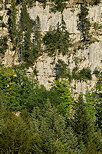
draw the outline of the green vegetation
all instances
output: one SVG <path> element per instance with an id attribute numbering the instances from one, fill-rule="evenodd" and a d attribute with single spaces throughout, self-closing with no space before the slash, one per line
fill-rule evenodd
<path id="1" fill-rule="evenodd" d="M 95 75 L 98 79 L 97 83 L 96 84 L 96 88 L 98 91 L 102 91 L 102 71 L 96 68 L 93 73 L 94 75 L 95 73 Z"/>
<path id="2" fill-rule="evenodd" d="M 70 45 L 71 45 L 71 40 L 69 35 L 70 35 L 68 31 L 66 29 L 66 25 L 63 19 L 63 15 L 62 17 L 62 21 L 60 26 L 58 23 L 57 28 L 58 29 L 51 30 L 46 33 L 43 39 L 43 41 L 46 47 L 46 51 L 50 54 L 48 55 L 55 55 L 57 51 L 59 53 L 60 53 L 64 54 L 62 55 L 68 54 Z"/>
<path id="3" fill-rule="evenodd" d="M 30 7 L 32 7 L 36 1 L 40 2 L 38 3 L 46 4 L 48 2 L 53 2 L 54 3 L 53 10 L 54 11 L 63 11 L 64 8 L 66 8 L 66 2 L 70 2 L 70 0 L 20 0 L 16 0 L 16 5 L 18 5 L 24 3 Z M 98 5 L 100 2 L 100 0 L 80 0 L 82 1 L 78 0 L 75 0 L 75 3 L 86 3 L 92 5 Z M 6 5 L 13 2 L 13 0 L 6 0 L 5 2 L 5 6 Z M 3 0 L 0 0 L 0 3 L 3 3 Z"/>
<path id="4" fill-rule="evenodd" d="M 86 94 L 85 98 L 87 103 L 84 103 L 83 97 L 81 94 L 78 101 L 74 102 L 71 95 L 70 88 L 68 81 L 62 80 L 57 80 L 53 86 L 50 90 L 46 90 L 43 86 L 38 86 L 36 81 L 29 80 L 23 67 L 6 68 L 2 67 L 0 69 L 0 106 L 1 110 L 0 115 L 0 142 L 1 144 L 0 149 L 1 153 L 21 153 L 19 154 L 28 153 L 39 153 L 43 154 L 47 153 L 49 154 L 56 153 L 60 153 L 83 154 L 87 153 L 91 154 L 91 152 L 99 154 L 102 152 L 102 111 L 101 107 L 102 103 L 101 93 L 90 93 Z M 19 116 L 16 115 L 18 112 Z"/>
<path id="5" fill-rule="evenodd" d="M 102 101 L 102 92 L 95 92 L 89 93 L 89 91 L 86 95 L 86 102 L 87 100 L 86 108 L 90 117 L 91 123 L 93 123 L 97 126 L 96 127 L 98 126 L 102 131 L 102 107 L 101 109 Z"/>
<path id="6" fill-rule="evenodd" d="M 102 73 L 101 71 L 99 78 L 98 76 L 98 80 L 96 84 L 96 88 L 98 91 L 102 91 Z"/>
<path id="7" fill-rule="evenodd" d="M 4 54 L 6 51 L 8 47 L 7 42 L 8 38 L 7 40 L 7 36 L 0 36 L 0 54 Z M 2 31 L 5 26 L 6 28 L 6 26 L 3 21 L 3 16 L 0 16 L 0 28 Z"/>
<path id="8" fill-rule="evenodd" d="M 87 4 L 84 4 L 84 3 L 80 5 L 80 13 L 78 15 L 79 18 L 78 23 L 78 30 L 80 30 L 81 34 L 81 38 L 82 36 L 81 40 L 84 42 L 90 40 L 89 30 L 90 28 L 90 22 L 88 18 L 87 19 L 88 13 L 88 11 Z"/>
<path id="9" fill-rule="evenodd" d="M 79 143 L 81 142 L 85 144 L 87 144 L 90 140 L 91 139 L 93 134 L 93 130 L 91 124 L 91 122 L 88 116 L 87 112 L 85 108 L 85 105 L 82 95 L 80 95 L 79 98 L 78 102 L 75 104 L 75 109 L 74 120 L 73 120 L 74 122 L 73 127 L 78 137 L 79 141 Z"/>
<path id="10" fill-rule="evenodd" d="M 18 69 L 14 70 L 11 68 L 1 68 L 0 71 L 0 91 L 1 89 L 0 94 L 1 92 L 0 100 L 2 100 L 2 102 L 0 102 L 2 104 L 10 109 L 14 111 L 19 111 L 25 108 L 29 108 L 27 109 L 32 110 L 34 106 L 36 106 L 37 105 L 33 103 L 35 102 L 39 104 L 40 106 L 39 102 L 42 102 L 42 106 L 43 106 L 43 103 L 46 102 L 47 97 L 47 93 L 45 88 L 42 86 L 38 86 L 32 82 L 28 80 L 28 78 L 22 73 L 23 69 L 19 70 L 19 72 L 16 70 Z"/>
<path id="11" fill-rule="evenodd" d="M 88 68 L 84 68 L 81 70 L 79 72 L 77 67 L 75 67 L 72 72 L 72 78 L 78 80 L 91 80 L 92 79 L 91 70 Z"/>
<path id="12" fill-rule="evenodd" d="M 2 153 L 12 153 L 22 153 L 20 154 L 27 153 L 37 153 L 41 154 L 50 153 L 48 154 L 57 153 L 77 153 L 78 149 L 77 144 L 77 139 L 73 133 L 73 130 L 69 127 L 66 128 L 66 123 L 64 119 L 57 111 L 57 110 L 49 105 L 46 106 L 46 107 L 41 110 L 38 108 L 34 108 L 33 112 L 29 115 L 30 114 L 26 111 L 22 111 L 20 118 L 16 116 L 12 113 L 2 110 L 2 113 L 0 113 L 1 121 L 2 125 L 1 130 L 1 134 L 0 138 L 1 144 L 0 149 Z"/>
<path id="13" fill-rule="evenodd" d="M 96 22 L 93 24 L 94 29 L 97 30 L 102 29 L 102 24 L 100 24 Z"/>
<path id="14" fill-rule="evenodd" d="M 67 81 L 62 81 L 58 80 L 54 83 L 56 84 L 51 88 L 50 93 L 50 99 L 51 103 L 55 105 L 60 113 L 64 115 L 65 116 L 69 116 L 66 114 L 70 114 L 70 112 L 72 105 L 72 98 L 69 88 L 70 90 L 70 87 Z"/>
<path id="15" fill-rule="evenodd" d="M 102 1 L 98 0 L 91 0 L 89 4 L 93 5 L 97 5 Z"/>
<path id="16" fill-rule="evenodd" d="M 88 68 L 83 68 L 82 70 L 78 70 L 78 67 L 73 68 L 72 73 L 70 70 L 68 67 L 68 66 L 64 61 L 60 60 L 58 60 L 58 62 L 55 67 L 56 75 L 56 80 L 60 78 L 62 79 L 65 78 L 63 79 L 68 79 L 70 81 L 73 79 L 77 80 L 81 80 L 86 81 L 87 80 L 91 80 L 92 78 L 91 70 Z"/>
<path id="17" fill-rule="evenodd" d="M 66 7 L 66 2 L 70 1 L 68 0 L 52 0 L 50 1 L 54 2 L 53 7 L 52 6 L 51 11 L 55 12 L 58 11 L 62 13 L 63 11 Z"/>
<path id="18" fill-rule="evenodd" d="M 35 21 L 31 20 L 29 16 L 29 12 L 28 14 L 26 6 L 27 5 L 23 4 L 21 11 L 20 25 L 20 29 L 24 39 L 22 43 L 21 51 L 21 55 L 23 60 L 27 65 L 31 65 L 33 64 L 35 59 L 39 56 L 39 54 L 41 51 L 41 41 L 40 26 L 40 20 L 38 16 L 37 17 Z M 33 34 L 33 38 L 31 38 L 31 34 Z"/>
<path id="19" fill-rule="evenodd" d="M 17 43 L 16 44 L 17 40 L 17 31 L 16 18 L 17 13 L 16 6 L 16 0 L 14 0 L 11 4 L 10 10 L 8 12 L 9 16 L 8 23 L 9 28 L 8 26 L 10 38 L 12 43 L 14 47 L 14 51 L 15 50 Z"/>
<path id="20" fill-rule="evenodd" d="M 43 36 L 41 35 L 40 22 L 40 18 L 37 16 L 34 22 L 27 11 L 28 7 L 32 7 L 36 0 L 6 0 L 5 3 L 5 8 L 8 3 L 12 4 L 8 10 L 8 24 L 9 36 L 1 37 L 0 42 L 0 55 L 4 54 L 8 47 L 7 43 L 9 38 L 12 45 L 12 51 L 14 51 L 18 54 L 21 65 L 17 66 L 9 67 L 0 66 L 0 150 L 1 154 L 102 154 L 102 72 L 96 68 L 93 73 L 97 78 L 96 91 L 87 92 L 85 95 L 81 94 L 78 99 L 73 98 L 71 92 L 71 88 L 70 83 L 72 79 L 81 81 L 92 80 L 92 74 L 90 68 L 84 68 L 80 71 L 76 66 L 71 72 L 69 68 L 68 64 L 61 60 L 58 60 L 55 66 L 56 75 L 54 84 L 52 86 L 48 91 L 43 85 L 39 85 L 35 79 L 27 77 L 27 67 L 32 66 L 35 60 L 44 52 L 51 56 L 56 56 L 57 54 L 68 55 L 71 53 L 70 47 L 72 47 L 70 36 L 65 23 L 62 16 L 61 24 L 58 23 L 57 27 L 49 31 Z M 78 15 L 79 18 L 78 23 L 78 29 L 80 30 L 82 38 L 81 42 L 83 46 L 91 43 L 89 31 L 90 25 L 89 19 L 87 18 L 88 14 L 88 7 L 87 9 L 88 2 L 83 1 L 86 2 L 81 4 L 80 12 Z M 66 8 L 66 4 L 67 0 L 50 0 L 53 2 L 52 11 L 59 11 L 63 12 L 64 8 Z M 20 9 L 21 9 L 20 19 L 17 24 L 17 5 L 21 5 Z M 2 16 L 0 16 L 0 24 L 1 28 L 5 27 Z M 45 5 L 48 0 L 37 0 L 41 3 Z M 91 4 L 98 4 L 99 0 L 94 0 Z M 94 24 L 95 28 L 97 29 L 97 24 Z M 101 28 L 101 25 L 98 25 L 98 28 Z M 34 69 L 36 75 L 36 68 L 35 70 Z"/>
<path id="21" fill-rule="evenodd" d="M 2 37 L 0 40 L 0 53 L 4 54 L 6 51 L 8 47 L 7 42 L 7 37 Z"/>
<path id="22" fill-rule="evenodd" d="M 70 69 L 68 69 L 68 65 L 63 61 L 62 60 L 58 60 L 58 61 L 55 67 L 56 75 L 56 79 L 63 78 L 69 78 L 70 81 L 71 77 Z"/>
<path id="23" fill-rule="evenodd" d="M 20 24 L 20 28 L 24 39 L 22 43 L 21 55 L 23 60 L 24 61 L 28 64 L 31 64 L 32 63 L 32 59 L 34 56 L 34 55 L 32 51 L 32 46 L 31 37 L 31 33 L 33 32 L 32 28 L 33 30 L 33 21 L 31 20 L 27 11 L 27 8 L 25 4 L 23 4 L 21 11 Z"/>
<path id="24" fill-rule="evenodd" d="M 30 17 L 28 12 L 27 11 L 28 8 L 33 6 L 34 3 L 35 5 L 36 0 L 32 1 L 33 0 L 23 0 L 25 1 L 19 0 L 8 0 L 6 1 L 5 2 L 5 7 L 6 9 L 6 5 L 10 3 L 11 5 L 9 9 L 7 14 L 9 18 L 8 19 L 8 24 L 9 36 L 7 40 L 11 41 L 12 45 L 12 49 L 10 50 L 16 51 L 19 57 L 19 62 L 24 63 L 27 67 L 32 66 L 37 57 L 38 57 L 42 54 L 43 50 L 43 45 L 45 45 L 45 50 L 51 56 L 56 54 L 57 53 L 61 53 L 64 55 L 70 53 L 69 49 L 72 44 L 71 42 L 70 35 L 66 28 L 66 25 L 63 19 L 63 14 L 61 24 L 58 23 L 57 27 L 54 29 L 52 29 L 46 33 L 44 37 L 42 37 L 41 33 L 40 24 L 40 20 L 38 16 L 37 17 L 35 21 L 33 21 Z M 84 42 L 80 48 L 85 45 L 86 46 L 96 41 L 98 40 L 96 40 L 90 39 L 89 28 L 90 26 L 90 22 L 88 18 L 87 19 L 88 13 L 88 3 L 92 2 L 85 1 L 85 3 L 81 2 L 80 3 L 80 12 L 78 15 L 79 18 L 78 23 L 78 28 L 81 32 L 81 41 Z M 52 5 L 52 10 L 59 11 L 63 12 L 63 10 L 66 6 L 68 0 L 51 0 L 52 3 L 53 1 L 54 8 Z M 18 9 L 16 6 L 20 4 L 21 6 L 21 10 L 20 21 L 17 22 L 17 17 Z M 1 49 L 1 53 L 5 53 L 5 52 L 7 48 L 6 44 L 6 38 L 2 39 L 0 44 L 3 44 L 5 50 Z M 41 3 L 45 5 L 45 3 L 50 1 L 44 0 L 37 0 Z M 94 0 L 93 4 L 97 4 L 99 2 L 96 0 Z M 5 26 L 3 22 L 1 27 Z M 1 21 L 3 17 L 0 17 Z"/>
<path id="25" fill-rule="evenodd" d="M 85 103 L 84 102 L 82 94 L 79 97 L 78 102 L 76 102 L 75 106 L 75 110 L 74 119 L 72 121 L 72 127 L 74 130 L 78 138 L 78 142 L 80 146 L 80 148 L 83 147 L 83 153 L 89 153 L 93 152 L 93 153 L 98 150 L 100 151 L 99 154 L 102 150 L 101 145 L 102 143 L 100 137 L 98 135 L 100 134 L 101 136 L 100 132 L 96 132 L 95 123 L 92 122 L 92 117 L 91 117 L 93 113 L 93 117 L 95 115 L 95 111 L 94 105 L 98 106 L 97 105 L 94 101 L 95 104 L 92 105 L 92 104 L 89 104 L 89 102 Z M 87 98 L 91 100 L 91 96 L 87 95 Z M 90 105 L 92 106 L 90 108 Z M 91 111 L 93 111 L 94 109 L 94 112 Z M 92 107 L 93 105 L 93 109 Z M 94 122 L 96 122 L 95 120 Z"/>
<path id="26" fill-rule="evenodd" d="M 34 25 L 33 29 L 33 40 L 32 38 L 33 43 L 33 47 L 35 50 L 35 58 L 37 58 L 42 52 L 42 38 L 40 24 L 40 18 L 37 16 L 34 22 L 34 23 L 33 27 Z"/>
<path id="27" fill-rule="evenodd" d="M 5 53 L 5 52 L 7 48 L 7 44 L 8 38 L 12 44 L 12 48 L 11 50 L 16 52 L 18 54 L 20 63 L 21 62 L 24 62 L 27 67 L 33 64 L 35 59 L 38 57 L 42 50 L 41 49 L 42 38 L 40 30 L 40 20 L 38 16 L 37 17 L 35 21 L 31 20 L 31 19 L 28 12 L 27 11 L 27 7 L 26 2 L 22 2 L 21 12 L 20 19 L 17 23 L 17 6 L 16 8 L 17 3 L 20 3 L 20 1 L 13 0 L 15 1 L 12 1 L 10 8 L 9 8 L 7 13 L 9 17 L 8 20 L 8 26 L 9 36 L 7 37 L 5 37 L 0 40 L 1 48 L 1 53 Z M 0 19 L 2 20 L 2 16 Z M 1 26 L 3 27 L 3 23 Z M 33 33 L 33 37 L 32 35 Z"/>

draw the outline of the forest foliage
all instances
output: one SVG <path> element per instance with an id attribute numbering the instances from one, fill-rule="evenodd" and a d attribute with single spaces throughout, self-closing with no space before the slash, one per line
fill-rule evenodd
<path id="1" fill-rule="evenodd" d="M 12 68 L 8 68 L 0 67 L 0 106 L 1 110 L 0 115 L 0 135 L 1 133 L 0 139 L 1 145 L 0 149 L 1 153 L 18 153 L 22 154 L 27 153 L 52 154 L 56 153 L 57 154 L 65 153 L 78 154 L 83 154 L 87 153 L 91 154 L 91 152 L 99 154 L 102 152 L 102 107 L 101 109 L 102 103 L 102 93 L 94 93 L 88 92 L 84 98 L 82 94 L 80 94 L 79 98 L 76 103 L 72 97 L 70 90 L 70 86 L 68 81 L 62 80 L 57 80 L 53 86 L 50 90 L 46 90 L 43 86 L 39 86 L 35 80 L 29 80 L 25 73 L 24 69 L 17 67 Z M 19 112 L 19 116 L 15 115 Z"/>
<path id="2" fill-rule="evenodd" d="M 56 72 L 55 81 L 51 88 L 48 90 L 42 85 L 40 85 L 34 78 L 29 78 L 26 72 L 27 68 L 33 65 L 35 60 L 41 55 L 45 52 L 49 55 L 54 57 L 56 54 L 69 55 L 72 42 L 64 20 L 62 14 L 62 19 L 60 24 L 58 23 L 55 29 L 50 29 L 43 37 L 41 31 L 40 19 L 38 15 L 34 22 L 30 17 L 27 8 L 32 6 L 36 0 L 5 0 L 5 9 L 7 4 L 11 3 L 11 5 L 7 12 L 8 18 L 8 36 L 1 37 L 0 44 L 0 54 L 5 54 L 8 48 L 8 37 L 12 45 L 12 51 L 14 51 L 18 54 L 20 66 L 5 67 L 0 64 L 0 150 L 1 154 L 71 154 L 102 154 L 102 72 L 96 68 L 92 74 L 90 68 L 83 68 L 80 71 L 76 65 L 71 72 L 67 63 L 61 60 L 58 60 L 55 66 L 54 71 Z M 85 43 L 89 43 L 91 38 L 89 33 L 90 27 L 90 23 L 88 17 L 88 7 L 89 3 L 92 5 L 96 5 L 101 1 L 97 0 L 93 0 L 89 2 L 87 1 L 81 2 L 80 12 L 78 15 L 78 29 L 81 33 L 82 39 L 81 41 Z M 93 73 L 97 78 L 96 91 L 89 91 L 85 94 L 79 94 L 79 98 L 75 100 L 72 94 L 70 82 L 73 80 L 77 80 L 87 82 L 87 80 L 91 80 Z M 52 6 L 51 11 L 58 11 L 63 12 L 64 8 L 66 8 L 66 4 L 67 0 L 52 0 L 49 2 L 54 2 Z M 20 12 L 21 10 L 20 18 L 18 24 L 16 19 L 17 13 L 17 5 L 21 5 Z M 0 17 L 0 28 L 6 27 L 1 16 Z M 46 0 L 37 0 L 45 6 L 48 1 Z M 2 0 L 0 2 L 4 2 Z"/>

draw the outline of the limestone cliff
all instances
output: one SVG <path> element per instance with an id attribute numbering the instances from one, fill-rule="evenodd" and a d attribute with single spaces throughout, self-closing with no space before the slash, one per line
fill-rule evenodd
<path id="1" fill-rule="evenodd" d="M 63 18 L 66 24 L 66 27 L 69 33 L 73 43 L 70 49 L 70 54 L 63 55 L 56 52 L 55 56 L 50 56 L 46 53 L 44 53 L 40 56 L 37 59 L 31 68 L 30 66 L 27 72 L 31 74 L 35 68 L 36 70 L 36 76 L 35 78 L 48 89 L 50 88 L 56 78 L 56 73 L 55 69 L 56 65 L 57 64 L 59 59 L 63 60 L 71 72 L 77 65 L 78 69 L 78 70 L 82 70 L 84 68 L 88 68 L 91 70 L 92 78 L 91 80 L 84 80 L 86 81 L 72 79 L 71 81 L 72 89 L 74 93 L 78 93 L 82 92 L 84 93 L 88 90 L 96 89 L 95 88 L 95 86 L 98 79 L 96 77 L 93 73 L 96 68 L 100 70 L 102 69 L 102 5 L 101 1 L 98 5 L 90 6 L 88 6 L 89 9 L 87 18 L 89 19 L 90 23 L 91 23 L 89 32 L 92 37 L 92 42 L 83 48 L 79 48 L 79 44 L 81 44 L 81 33 L 79 29 L 78 31 L 78 15 L 80 12 L 80 4 L 67 4 L 67 8 L 64 9 L 63 13 L 57 11 L 58 12 L 51 12 L 50 9 L 50 4 L 48 3 L 44 9 L 43 7 L 40 3 L 36 2 L 34 6 L 29 8 L 28 9 L 29 16 L 30 16 L 33 21 L 37 19 L 35 18 L 38 16 L 40 20 L 41 33 L 44 35 L 51 29 L 49 28 L 56 28 L 57 24 L 62 22 L 61 21 L 62 15 L 63 14 Z M 13 51 L 11 51 L 12 47 L 12 43 L 8 40 L 8 46 L 9 46 L 6 52 L 5 53 L 4 57 L 1 55 L 3 58 L 1 58 L 2 62 L 5 66 L 9 66 L 16 65 L 20 64 L 18 60 L 19 56 L 17 52 Z M 3 21 L 6 25 L 8 18 L 7 11 L 4 7 L 0 12 L 0 13 L 3 17 Z M 3 36 L 8 35 L 8 29 L 4 27 L 0 29 L 0 35 Z M 20 6 L 18 6 L 17 9 L 18 10 L 17 17 L 19 21 L 20 11 Z M 8 8 L 10 7 L 8 4 Z M 95 26 L 96 23 L 96 28 Z"/>

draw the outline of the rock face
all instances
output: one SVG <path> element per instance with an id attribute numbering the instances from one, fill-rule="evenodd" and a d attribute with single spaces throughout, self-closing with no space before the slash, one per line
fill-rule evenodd
<path id="1" fill-rule="evenodd" d="M 96 41 L 87 47 L 86 48 L 77 50 L 73 55 L 73 52 L 68 55 L 62 56 L 64 55 L 58 54 L 60 55 L 56 54 L 54 57 L 50 57 L 45 53 L 37 59 L 37 60 L 34 65 L 34 69 L 35 67 L 37 72 L 36 77 L 38 80 L 40 84 L 42 84 L 48 89 L 50 88 L 52 84 L 55 79 L 55 66 L 59 59 L 63 60 L 67 65 L 68 63 L 68 67 L 71 70 L 77 65 L 80 71 L 82 68 L 86 68 L 89 67 L 92 73 L 96 68 L 98 68 L 102 69 L 102 26 L 101 29 L 94 30 L 93 26 L 91 26 L 90 31 L 91 35 L 97 39 L 99 41 Z M 61 23 L 62 14 L 59 12 L 54 13 L 50 11 L 50 6 L 48 3 L 45 9 L 37 2 L 36 1 L 36 5 L 31 8 L 28 9 L 29 14 L 31 18 L 31 19 L 35 20 L 37 16 L 40 18 L 41 25 L 41 29 L 42 33 L 47 33 L 45 32 L 49 31 L 50 27 L 54 28 L 59 23 Z M 80 6 L 79 4 L 77 5 L 69 5 L 63 12 L 63 18 L 66 24 L 66 27 L 74 41 L 72 42 L 76 42 L 80 41 L 80 32 L 78 29 L 77 24 L 78 18 L 78 14 L 80 10 Z M 93 74 L 92 79 L 92 80 L 84 82 L 76 81 L 73 80 L 71 84 L 72 84 L 73 89 L 74 93 L 86 92 L 87 88 L 89 90 L 94 89 L 97 79 Z M 102 3 L 98 4 L 100 5 L 93 6 L 89 6 L 89 13 L 88 18 L 89 18 L 92 25 L 95 23 L 102 24 Z M 13 54 L 11 54 L 7 51 L 5 55 L 5 60 L 4 64 L 8 66 L 8 61 L 13 61 L 8 57 Z M 15 55 L 14 60 L 17 65 L 16 61 L 17 59 L 17 55 Z"/>
<path id="2" fill-rule="evenodd" d="M 62 16 L 61 12 L 57 12 L 55 13 L 51 12 L 50 4 L 49 6 L 48 4 L 44 10 L 42 6 L 37 3 L 37 5 L 28 10 L 29 13 L 31 18 L 34 20 L 35 20 L 37 16 L 39 16 L 41 24 L 41 28 L 42 32 L 50 31 L 49 30 L 49 28 L 52 27 L 56 27 L 59 21 L 60 24 L 61 22 L 61 16 Z M 64 9 L 63 16 L 64 20 L 66 23 L 67 30 L 71 33 L 75 33 L 76 34 L 80 32 L 77 29 L 77 19 L 78 19 L 77 15 L 79 11 L 79 7 L 81 6 L 78 5 L 74 5 L 73 8 L 70 8 Z"/>
<path id="3" fill-rule="evenodd" d="M 93 32 L 93 34 L 99 41 L 100 42 L 95 42 L 91 44 L 88 48 L 84 48 L 82 51 L 81 49 L 76 52 L 76 55 L 71 54 L 69 58 L 69 56 L 57 55 L 54 58 L 50 57 L 46 54 L 45 54 L 37 59 L 35 66 L 36 64 L 37 74 L 37 78 L 40 84 L 43 84 L 48 90 L 55 78 L 55 72 L 54 67 L 55 69 L 55 64 L 57 63 L 58 59 L 62 59 L 66 64 L 68 64 L 70 69 L 72 70 L 76 65 L 75 59 L 76 59 L 79 69 L 86 68 L 84 67 L 89 67 L 91 70 L 92 73 L 95 69 L 95 68 L 99 68 L 102 69 L 102 28 L 100 32 L 98 35 Z M 49 31 L 49 28 L 52 27 L 57 27 L 55 26 L 59 23 L 57 22 L 61 23 L 61 18 L 62 14 L 59 12 L 54 13 L 50 13 L 50 7 L 48 4 L 44 10 L 38 3 L 37 5 L 30 9 L 28 11 L 32 19 L 35 20 L 37 16 L 39 16 L 41 24 L 41 31 L 44 32 Z M 65 20 L 67 30 L 71 33 L 71 37 L 74 38 L 77 43 L 80 39 L 80 32 L 77 27 L 78 16 L 76 15 L 78 14 L 80 10 L 80 6 L 78 5 L 74 5 L 64 10 L 63 14 L 64 22 Z M 78 81 L 74 81 L 72 82 L 72 86 L 75 87 L 75 92 L 77 93 L 84 92 L 87 90 L 91 90 L 95 85 L 97 80 L 95 76 L 93 74 L 93 77 L 91 81 L 83 82 Z M 102 22 L 102 5 L 101 3 L 97 6 L 89 7 L 89 18 L 91 23 L 95 23 L 101 24 Z"/>

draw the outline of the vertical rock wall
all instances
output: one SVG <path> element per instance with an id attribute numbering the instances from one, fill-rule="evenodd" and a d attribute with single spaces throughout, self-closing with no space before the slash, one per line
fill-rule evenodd
<path id="1" fill-rule="evenodd" d="M 92 36 L 93 36 L 99 41 L 92 43 L 89 47 L 82 49 L 77 50 L 73 55 L 73 51 L 70 55 L 64 55 L 66 56 L 55 54 L 57 55 L 53 57 L 49 57 L 46 52 L 40 57 L 39 57 L 35 63 L 34 68 L 36 68 L 37 74 L 36 78 L 38 79 L 39 83 L 44 85 L 48 90 L 54 82 L 56 74 L 55 73 L 55 66 L 59 59 L 63 60 L 68 66 L 71 70 L 75 67 L 77 62 L 77 65 L 79 69 L 79 70 L 85 67 L 90 67 L 92 73 L 96 67 L 102 69 L 102 27 L 101 29 L 97 29 L 97 31 L 94 30 L 93 26 L 91 26 L 90 32 Z M 48 3 L 45 8 L 45 9 L 37 2 L 36 1 L 36 5 L 31 8 L 28 9 L 29 14 L 31 18 L 31 19 L 35 20 L 37 16 L 40 18 L 41 26 L 41 31 L 44 35 L 48 30 L 49 32 L 50 27 L 54 28 L 58 25 L 56 24 L 61 23 L 62 14 L 59 12 L 54 13 L 50 11 L 50 6 Z M 80 39 L 80 32 L 78 29 L 77 24 L 78 18 L 78 14 L 80 10 L 80 6 L 79 4 L 75 5 L 69 5 L 68 3 L 67 9 L 64 9 L 63 14 L 63 18 L 66 24 L 66 27 L 70 34 L 71 34 L 71 38 L 73 39 L 73 43 L 77 43 Z M 90 89 L 94 89 L 97 80 L 95 76 L 93 75 L 91 81 L 82 82 L 73 80 L 72 85 L 74 93 L 86 92 L 87 89 L 92 90 Z M 89 9 L 89 14 L 88 18 L 89 18 L 92 25 L 95 23 L 102 24 L 102 3 L 98 4 L 100 5 L 94 6 L 90 6 Z M 13 53 L 11 53 L 9 48 L 9 51 L 6 52 L 4 60 L 4 64 L 7 66 L 11 66 L 13 61 L 15 65 L 19 63 L 15 62 L 17 61 L 17 55 Z M 4 14 L 4 22 L 6 22 L 7 18 L 6 14 L 5 16 Z M 31 67 L 29 71 L 32 71 Z"/>
<path id="2" fill-rule="evenodd" d="M 55 64 L 57 63 L 58 59 L 62 59 L 65 63 L 69 65 L 69 67 L 71 70 L 76 66 L 75 61 L 77 61 L 77 64 L 80 70 L 81 69 L 86 67 L 90 67 L 92 73 L 95 69 L 95 68 L 99 68 L 102 69 L 102 29 L 100 30 L 98 34 L 97 34 L 95 30 L 94 31 L 92 26 L 90 32 L 96 39 L 97 37 L 98 43 L 97 41 L 93 43 L 88 47 L 83 49 L 77 50 L 75 54 L 71 54 L 70 57 L 66 55 L 66 56 L 61 55 L 57 55 L 54 57 L 50 57 L 46 54 L 44 54 L 40 57 L 38 59 L 36 62 L 37 78 L 40 84 L 43 84 L 47 89 L 50 88 L 50 87 L 53 82 L 55 78 L 55 72 L 54 67 L 55 69 Z M 37 16 L 39 16 L 41 23 L 41 31 L 44 32 L 49 31 L 50 26 L 51 27 L 55 27 L 56 29 L 56 25 L 61 22 L 61 18 L 62 14 L 59 12 L 54 13 L 50 13 L 50 7 L 48 4 L 44 10 L 38 3 L 37 5 L 30 9 L 28 11 L 32 19 L 35 20 Z M 78 42 L 80 39 L 80 32 L 77 27 L 78 16 L 76 15 L 78 14 L 80 10 L 80 6 L 78 5 L 73 5 L 64 10 L 63 14 L 64 22 L 65 20 L 67 30 L 70 32 L 71 36 L 71 37 L 75 39 L 74 42 Z M 94 89 L 97 79 L 93 74 L 91 81 L 82 82 L 78 81 L 74 81 L 73 80 L 72 85 L 74 92 L 74 93 L 87 92 L 85 91 L 89 89 L 89 90 Z M 102 3 L 98 4 L 100 5 L 94 6 L 90 6 L 89 9 L 89 14 L 88 18 L 90 19 L 91 24 L 94 24 L 95 22 L 99 24 L 102 24 Z M 74 89 L 75 87 L 75 91 Z"/>

